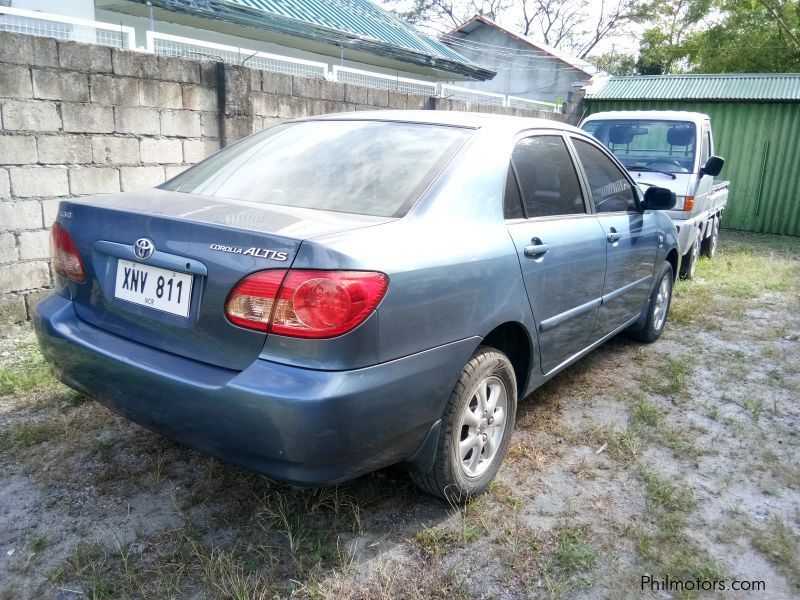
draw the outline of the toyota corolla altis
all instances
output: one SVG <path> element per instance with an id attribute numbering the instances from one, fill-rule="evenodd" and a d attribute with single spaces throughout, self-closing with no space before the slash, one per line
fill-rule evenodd
<path id="1" fill-rule="evenodd" d="M 60 380 L 136 422 L 210 454 L 279 479 L 306 485 L 333 484 L 397 462 L 406 467 L 420 486 L 434 494 L 462 499 L 483 491 L 499 469 L 511 437 L 518 401 L 559 371 L 620 331 L 646 342 L 656 341 L 664 328 L 679 258 L 674 225 L 659 209 L 670 209 L 675 197 L 667 189 L 651 188 L 643 196 L 619 162 L 598 142 L 576 128 L 550 121 L 460 113 L 400 111 L 333 115 L 287 122 L 243 139 L 151 191 L 64 200 L 52 230 L 56 290 L 37 306 L 34 323 L 41 347 Z"/>

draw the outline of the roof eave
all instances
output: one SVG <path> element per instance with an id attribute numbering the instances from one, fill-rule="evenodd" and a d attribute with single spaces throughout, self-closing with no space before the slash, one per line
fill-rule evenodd
<path id="1" fill-rule="evenodd" d="M 287 35 L 370 53 L 380 56 L 427 67 L 481 81 L 493 78 L 497 73 L 487 68 L 442 57 L 438 57 L 338 30 L 259 11 L 242 6 L 211 0 L 201 3 L 191 0 L 151 0 L 153 6 L 169 11 L 200 16 L 214 20 L 225 21 L 247 27 L 263 28 Z"/>

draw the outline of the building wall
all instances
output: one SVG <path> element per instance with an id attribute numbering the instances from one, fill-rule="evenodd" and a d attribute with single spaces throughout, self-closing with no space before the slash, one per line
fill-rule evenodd
<path id="1" fill-rule="evenodd" d="M 514 39 L 496 28 L 481 25 L 466 35 L 466 40 L 487 45 L 485 51 L 478 52 L 454 43 L 451 47 L 471 61 L 498 72 L 493 79 L 483 82 L 464 82 L 457 85 L 484 91 L 518 96 L 531 99 L 552 102 L 559 100 L 566 100 L 569 92 L 580 88 L 576 83 L 585 83 L 591 77 L 585 73 L 574 68 L 544 52 L 539 52 L 536 58 L 531 59 L 532 47 Z M 520 49 L 525 52 L 517 56 L 509 55 Z M 508 48 L 507 52 L 496 47 Z"/>
<path id="2" fill-rule="evenodd" d="M 29 10 L 35 10 L 91 20 L 94 20 L 94 10 L 95 12 L 94 0 L 10 0 L 10 7 L 15 8 Z"/>
<path id="3" fill-rule="evenodd" d="M 49 265 L 49 228 L 56 216 L 60 199 L 91 194 L 133 191 L 156 186 L 231 141 L 286 119 L 325 113 L 371 109 L 407 109 L 471 110 L 569 121 L 569 115 L 486 106 L 266 72 L 205 61 L 188 61 L 142 53 L 10 33 L 0 33 L 0 276 L 0 323 L 25 319 L 38 298 L 45 294 L 53 281 Z"/>
<path id="4" fill-rule="evenodd" d="M 679 110 L 700 112 L 710 115 L 715 145 L 715 153 L 727 159 L 719 179 L 731 181 L 729 199 L 722 225 L 727 228 L 757 232 L 800 235 L 800 117 L 800 102 L 695 102 L 673 101 L 616 101 L 587 99 L 588 113 L 610 110 Z"/>

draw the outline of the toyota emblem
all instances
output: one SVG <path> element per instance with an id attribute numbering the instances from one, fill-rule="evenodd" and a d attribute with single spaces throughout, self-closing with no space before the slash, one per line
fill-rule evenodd
<path id="1" fill-rule="evenodd" d="M 140 238 L 135 242 L 134 246 L 134 250 L 136 257 L 142 260 L 146 260 L 150 258 L 153 254 L 155 250 L 155 246 L 152 240 L 145 238 Z"/>

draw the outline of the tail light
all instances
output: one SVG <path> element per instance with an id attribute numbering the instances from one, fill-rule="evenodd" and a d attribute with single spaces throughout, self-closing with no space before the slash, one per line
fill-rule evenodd
<path id="1" fill-rule="evenodd" d="M 85 274 L 82 262 L 76 245 L 73 239 L 67 231 L 57 223 L 54 223 L 51 232 L 51 237 L 53 265 L 54 269 L 58 274 L 76 282 L 81 283 L 85 282 Z"/>
<path id="2" fill-rule="evenodd" d="M 349 332 L 365 321 L 381 301 L 388 287 L 388 276 L 377 272 L 352 271 L 272 270 L 259 272 L 245 278 L 234 288 L 227 300 L 225 310 L 230 321 L 239 326 L 293 337 L 312 338 L 330 338 Z"/>

